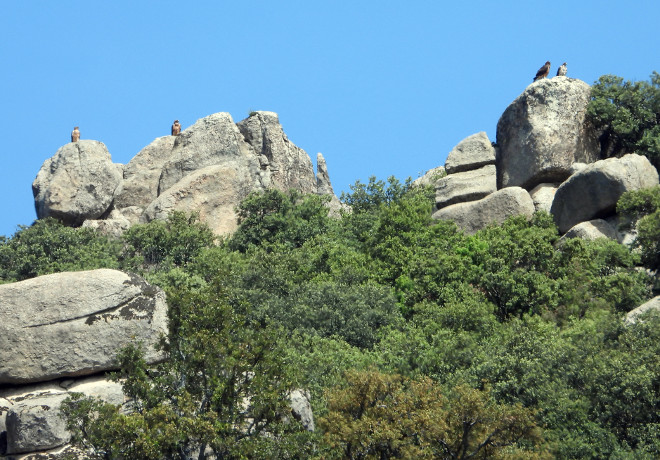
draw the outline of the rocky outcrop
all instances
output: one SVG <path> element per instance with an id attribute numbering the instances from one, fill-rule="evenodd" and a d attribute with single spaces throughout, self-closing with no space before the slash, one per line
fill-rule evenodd
<path id="1" fill-rule="evenodd" d="M 457 203 L 482 199 L 497 190 L 496 183 L 496 170 L 494 165 L 487 165 L 478 169 L 462 172 L 450 174 L 438 180 L 435 185 L 436 193 L 436 208 L 440 209 L 449 205 Z"/>
<path id="2" fill-rule="evenodd" d="M 631 325 L 636 323 L 641 320 L 641 316 L 647 313 L 655 312 L 656 314 L 660 314 L 660 296 L 657 296 L 652 299 L 648 301 L 640 306 L 628 312 L 625 318 L 625 323 Z"/>
<path id="3" fill-rule="evenodd" d="M 509 217 L 519 215 L 532 216 L 535 210 L 533 202 L 528 192 L 520 187 L 510 187 L 496 192 L 480 200 L 456 204 L 440 209 L 433 214 L 433 218 L 437 220 L 450 220 L 455 222 L 458 227 L 468 234 L 473 234 L 491 224 L 500 224 Z"/>
<path id="4" fill-rule="evenodd" d="M 448 155 L 445 165 L 447 174 L 452 174 L 465 171 L 477 169 L 487 165 L 495 164 L 496 158 L 496 152 L 485 132 L 480 132 L 466 138 L 456 145 Z"/>
<path id="5" fill-rule="evenodd" d="M 337 216 L 342 206 L 334 195 L 325 160 L 321 155 L 318 161 L 318 175 L 314 174 L 312 162 L 306 152 L 291 142 L 282 129 L 277 114 L 270 112 L 252 112 L 248 118 L 236 124 L 228 113 L 218 113 L 202 118 L 178 135 L 158 138 L 142 150 L 125 166 L 112 163 L 104 145 L 96 141 L 82 141 L 65 145 L 50 159 L 45 162 L 33 186 L 38 217 L 53 216 L 72 226 L 84 225 L 112 235 L 119 235 L 133 224 L 166 218 L 172 210 L 195 211 L 218 235 L 232 232 L 237 226 L 235 209 L 249 193 L 275 187 L 283 191 L 295 189 L 303 193 L 331 195 L 330 208 Z"/>
<path id="6" fill-rule="evenodd" d="M 551 210 L 560 232 L 564 233 L 576 224 L 598 218 L 602 218 L 614 214 L 617 201 L 624 192 L 658 185 L 658 173 L 645 156 L 629 154 L 619 158 L 612 158 L 595 162 L 574 174 L 557 189 Z"/>
<path id="7" fill-rule="evenodd" d="M 10 384 L 36 382 L 67 376 L 87 375 L 115 368 L 114 358 L 121 348 L 134 343 L 143 342 L 147 360 L 154 363 L 164 356 L 152 346 L 167 329 L 165 294 L 161 290 L 148 284 L 141 278 L 114 270 L 102 269 L 90 271 L 58 273 L 0 286 L 0 384 Z"/>
<path id="8" fill-rule="evenodd" d="M 501 117 L 497 125 L 497 153 L 498 187 L 520 186 L 530 190 L 540 183 L 549 182 L 560 182 L 568 178 L 572 172 L 571 167 L 576 162 L 590 163 L 599 159 L 600 153 L 598 134 L 586 119 L 586 109 L 590 99 L 590 86 L 582 81 L 565 77 L 557 77 L 548 79 L 543 79 L 528 86 L 524 92 L 510 104 Z"/>
<path id="9" fill-rule="evenodd" d="M 80 225 L 85 219 L 97 219 L 107 212 L 113 202 L 114 194 L 122 179 L 122 167 L 112 163 L 109 152 L 103 143 L 91 140 L 81 140 L 74 143 L 69 143 L 60 148 L 53 157 L 45 161 L 32 185 L 37 218 L 54 217 L 69 225 Z"/>

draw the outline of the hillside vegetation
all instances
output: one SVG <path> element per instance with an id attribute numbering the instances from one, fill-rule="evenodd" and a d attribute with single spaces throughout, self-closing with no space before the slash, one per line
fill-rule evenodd
<path id="1" fill-rule="evenodd" d="M 401 458 L 614 459 L 660 457 L 660 315 L 651 312 L 628 324 L 624 315 L 659 292 L 660 187 L 623 194 L 616 210 L 638 228 L 632 249 L 611 240 L 561 239 L 551 215 L 539 211 L 531 220 L 519 216 L 467 236 L 451 222 L 431 220 L 434 191 L 390 178 L 386 181 L 371 178 L 367 183 L 356 182 L 341 200 L 353 208 L 339 218 L 329 218 L 325 197 L 273 190 L 248 196 L 238 208 L 239 228 L 231 237 L 218 239 L 195 214 L 171 213 L 168 220 L 133 226 L 117 240 L 85 228 L 69 228 L 52 219 L 39 220 L 8 238 L 0 237 L 0 282 L 12 282 L 54 272 L 107 267 L 137 273 L 167 291 L 171 332 L 161 342 L 169 360 L 151 368 L 145 364 L 140 347 L 125 349 L 118 358 L 125 393 L 134 399 L 130 414 L 94 399 L 72 398 L 63 408 L 74 442 L 100 458 L 266 458 L 377 459 Z M 650 84 L 630 86 L 611 76 L 596 83 L 591 114 L 603 128 L 602 147 L 613 155 L 635 147 L 658 164 L 657 78 L 655 73 Z M 295 420 L 282 420 L 289 392 L 298 387 L 309 391 L 318 428 L 308 432 Z M 651 100 L 651 108 L 633 112 L 626 106 L 640 107 Z M 248 399 L 253 410 L 248 416 L 243 409 Z M 629 94 L 645 96 L 636 103 Z"/>

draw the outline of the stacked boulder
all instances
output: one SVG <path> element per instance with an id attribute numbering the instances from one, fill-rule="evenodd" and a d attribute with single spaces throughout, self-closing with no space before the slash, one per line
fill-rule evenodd
<path id="1" fill-rule="evenodd" d="M 59 412 L 61 402 L 74 392 L 102 399 L 113 404 L 124 404 L 125 398 L 120 384 L 106 379 L 105 372 L 116 369 L 115 357 L 120 349 L 131 344 L 143 343 L 146 362 L 153 363 L 163 360 L 164 355 L 153 347 L 167 331 L 167 308 L 164 292 L 139 277 L 110 269 L 52 274 L 0 286 L 0 317 L 4 318 L 0 326 L 0 454 L 13 458 L 56 458 L 70 451 L 67 444 L 71 437 Z"/>
<path id="2" fill-rule="evenodd" d="M 590 100 L 590 86 L 579 80 L 561 76 L 532 83 L 505 111 L 498 122 L 496 147 L 492 146 L 485 133 L 478 133 L 463 140 L 450 152 L 445 165 L 447 176 L 436 182 L 436 210 L 432 216 L 436 219 L 451 220 L 467 233 L 472 234 L 490 224 L 499 224 L 511 215 L 524 215 L 529 217 L 536 211 L 544 210 L 552 214 L 560 232 L 568 237 L 596 238 L 606 237 L 624 241 L 627 237 L 617 231 L 616 203 L 624 192 L 658 185 L 658 172 L 644 156 L 630 154 L 617 158 L 601 159 L 599 134 L 587 118 L 587 107 Z"/>
<path id="3" fill-rule="evenodd" d="M 254 112 L 245 120 L 235 124 L 229 113 L 217 113 L 201 119 L 178 135 L 158 138 L 142 150 L 126 165 L 114 164 L 104 144 L 98 141 L 82 140 L 64 145 L 41 168 L 33 184 L 33 191 L 38 219 L 52 216 L 71 226 L 90 226 L 111 234 L 119 234 L 133 224 L 166 218 L 173 210 L 196 211 L 217 235 L 230 233 L 237 228 L 235 209 L 250 192 L 273 188 L 284 191 L 295 189 L 303 193 L 331 194 L 333 204 L 339 203 L 332 190 L 325 161 L 320 153 L 317 158 L 318 174 L 314 174 L 312 162 L 307 153 L 291 142 L 284 132 L 274 112 Z"/>

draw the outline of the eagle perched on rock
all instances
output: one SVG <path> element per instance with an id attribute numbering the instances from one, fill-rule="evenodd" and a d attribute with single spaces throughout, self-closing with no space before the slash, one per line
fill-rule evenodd
<path id="1" fill-rule="evenodd" d="M 546 78 L 548 74 L 550 69 L 551 64 L 550 61 L 547 61 L 544 66 L 543 66 L 538 70 L 534 79 L 534 82 L 542 78 Z"/>
<path id="2" fill-rule="evenodd" d="M 558 69 L 557 72 L 556 76 L 566 76 L 567 70 L 567 65 L 565 61 Z"/>

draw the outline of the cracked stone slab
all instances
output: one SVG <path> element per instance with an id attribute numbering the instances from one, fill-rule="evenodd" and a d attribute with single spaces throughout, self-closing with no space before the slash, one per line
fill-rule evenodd
<path id="1" fill-rule="evenodd" d="M 59 273 L 0 286 L 0 383 L 25 383 L 45 381 L 61 377 L 86 375 L 115 368 L 114 358 L 120 349 L 132 343 L 143 342 L 148 362 L 161 360 L 163 355 L 152 347 L 167 330 L 167 308 L 163 291 L 149 284 L 140 277 L 109 269 Z"/>

